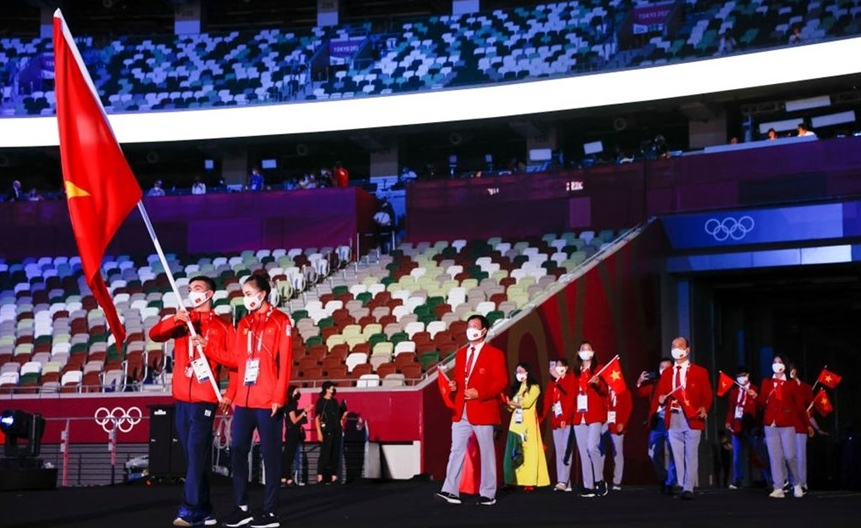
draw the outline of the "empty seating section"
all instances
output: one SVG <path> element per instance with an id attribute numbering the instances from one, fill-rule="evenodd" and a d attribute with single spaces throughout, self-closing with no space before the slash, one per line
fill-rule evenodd
<path id="1" fill-rule="evenodd" d="M 101 46 L 89 38 L 78 39 L 82 54 L 109 112 L 228 106 L 296 100 L 344 98 L 573 74 L 579 72 L 653 65 L 712 56 L 718 51 L 722 33 L 731 29 L 741 49 L 760 49 L 786 44 L 791 27 L 800 27 L 802 43 L 858 35 L 861 7 L 856 0 L 790 0 L 782 2 L 763 0 L 686 0 L 678 4 L 680 24 L 670 24 L 670 30 L 624 53 L 619 53 L 616 34 L 630 18 L 633 3 L 616 0 L 580 0 L 454 16 L 435 16 L 398 23 L 390 33 L 370 34 L 370 26 L 317 27 L 293 30 L 267 29 L 258 31 L 176 36 L 122 37 Z M 54 114 L 55 97 L 51 87 L 18 86 L 20 96 L 11 93 L 13 81 L 1 96 L 3 115 Z M 50 38 L 0 38 L 0 65 L 11 64 L 7 71 L 20 71 L 50 52 Z M 310 69 L 310 65 L 324 63 L 330 39 L 358 38 L 365 38 L 354 57 L 319 81 L 323 68 Z"/>
<path id="2" fill-rule="evenodd" d="M 201 274 L 214 278 L 219 288 L 213 299 L 215 313 L 231 322 L 243 316 L 241 281 L 253 272 L 267 272 L 280 298 L 279 305 L 291 314 L 295 325 L 293 378 L 301 386 L 314 386 L 329 378 L 342 385 L 369 387 L 414 384 L 435 364 L 449 357 L 465 341 L 466 317 L 480 313 L 496 325 L 515 315 L 564 274 L 574 271 L 584 260 L 612 242 L 613 230 L 546 235 L 516 242 L 501 239 L 405 244 L 376 261 L 349 267 L 337 258 L 338 248 L 245 251 L 239 254 L 198 256 L 181 261 L 175 254 L 166 256 L 182 296 L 187 295 L 189 279 Z M 0 391 L 72 393 L 141 390 L 165 391 L 172 374 L 173 342 L 157 343 L 148 339 L 148 330 L 160 319 L 174 314 L 180 305 L 156 256 L 144 258 L 114 257 L 106 258 L 101 269 L 129 336 L 124 347 L 116 347 L 101 310 L 83 281 L 79 257 L 34 258 L 8 263 L 0 260 Z M 294 288 L 298 276 L 307 279 L 303 289 Z M 315 273 L 330 266 L 332 273 Z"/>

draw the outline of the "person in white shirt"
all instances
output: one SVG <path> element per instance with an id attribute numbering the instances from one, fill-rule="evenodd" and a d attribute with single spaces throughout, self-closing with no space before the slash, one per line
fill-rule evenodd
<path id="1" fill-rule="evenodd" d="M 201 195 L 206 194 L 206 186 L 201 180 L 199 176 L 194 178 L 194 182 L 191 188 L 191 193 L 194 195 Z"/>

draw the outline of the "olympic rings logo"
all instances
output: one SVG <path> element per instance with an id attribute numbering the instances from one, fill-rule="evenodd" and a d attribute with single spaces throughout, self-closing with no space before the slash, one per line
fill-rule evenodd
<path id="1" fill-rule="evenodd" d="M 112 410 L 102 407 L 96 410 L 94 414 L 94 418 L 97 425 L 101 426 L 104 431 L 109 434 L 117 430 L 124 433 L 127 433 L 142 420 L 142 412 L 139 407 L 135 406 L 127 410 L 120 407 L 116 407 Z"/>
<path id="2" fill-rule="evenodd" d="M 711 218 L 706 221 L 704 225 L 705 232 L 719 242 L 722 242 L 731 239 L 737 241 L 741 240 L 750 232 L 754 229 L 755 223 L 752 217 L 746 215 L 738 219 L 731 217 L 727 217 L 722 220 Z"/>

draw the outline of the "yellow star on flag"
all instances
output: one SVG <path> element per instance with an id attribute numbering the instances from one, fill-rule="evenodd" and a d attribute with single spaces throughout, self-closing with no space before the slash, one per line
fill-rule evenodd
<path id="1" fill-rule="evenodd" d="M 621 374 L 619 370 L 616 369 L 611 372 L 610 376 L 613 381 L 616 381 L 620 379 L 621 375 Z"/>
<path id="2" fill-rule="evenodd" d="M 91 196 L 89 192 L 79 187 L 70 181 L 66 180 L 65 183 L 65 188 L 68 199 L 80 197 L 86 197 Z"/>

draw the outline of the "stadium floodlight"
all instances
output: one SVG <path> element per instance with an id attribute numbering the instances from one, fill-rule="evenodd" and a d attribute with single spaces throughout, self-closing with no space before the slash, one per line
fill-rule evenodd
<path id="1" fill-rule="evenodd" d="M 39 414 L 33 414 L 17 409 L 6 409 L 0 415 L 0 428 L 6 437 L 4 449 L 4 455 L 9 458 L 26 458 L 39 456 L 41 447 L 41 441 L 45 426 L 45 419 Z M 21 444 L 21 440 L 26 440 L 25 444 Z"/>

